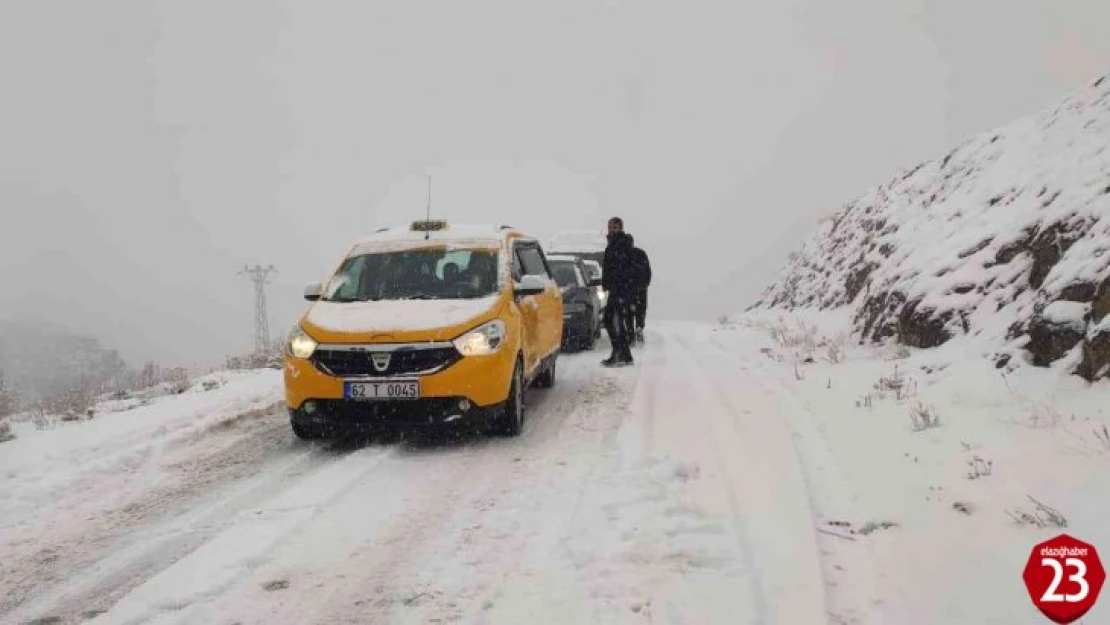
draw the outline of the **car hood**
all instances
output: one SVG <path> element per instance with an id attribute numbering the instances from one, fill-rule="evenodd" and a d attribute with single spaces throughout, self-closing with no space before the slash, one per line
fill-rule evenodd
<path id="1" fill-rule="evenodd" d="M 341 303 L 321 301 L 315 302 L 302 319 L 301 325 L 305 332 L 321 343 L 384 343 L 438 341 L 451 340 L 482 323 L 496 317 L 505 302 L 504 295 L 495 294 L 483 298 L 446 300 L 387 300 Z"/>

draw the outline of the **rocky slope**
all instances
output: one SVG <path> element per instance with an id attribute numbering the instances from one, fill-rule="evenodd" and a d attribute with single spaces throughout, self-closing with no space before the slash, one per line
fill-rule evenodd
<path id="1" fill-rule="evenodd" d="M 778 280 L 766 289 L 752 309 L 851 308 L 855 334 L 862 343 L 894 340 L 913 347 L 937 347 L 957 337 L 977 338 L 1001 366 L 1024 361 L 1040 366 L 1057 365 L 1092 380 L 1110 374 L 1110 98 L 1110 77 L 1101 78 L 1045 111 L 968 140 L 949 153 L 905 171 L 848 204 L 824 222 L 792 257 Z"/>

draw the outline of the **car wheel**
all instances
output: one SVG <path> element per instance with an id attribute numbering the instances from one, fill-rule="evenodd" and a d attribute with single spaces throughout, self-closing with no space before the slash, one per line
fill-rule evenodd
<path id="1" fill-rule="evenodd" d="M 523 368 L 519 359 L 515 367 L 508 397 L 499 414 L 495 428 L 496 433 L 505 436 L 518 437 L 523 430 L 523 426 L 525 415 L 525 410 L 523 398 L 524 389 Z"/>
<path id="2" fill-rule="evenodd" d="M 536 378 L 536 386 L 539 388 L 549 388 L 553 387 L 555 383 L 556 367 L 558 357 L 556 353 L 552 358 L 550 365 Z"/>
<path id="3" fill-rule="evenodd" d="M 594 350 L 600 337 L 601 331 L 600 324 L 591 332 L 587 332 L 583 342 L 583 349 L 590 351 Z"/>
<path id="4" fill-rule="evenodd" d="M 323 438 L 327 435 L 320 430 L 313 428 L 304 426 L 293 422 L 291 426 L 293 432 L 296 437 L 302 440 L 313 440 Z"/>

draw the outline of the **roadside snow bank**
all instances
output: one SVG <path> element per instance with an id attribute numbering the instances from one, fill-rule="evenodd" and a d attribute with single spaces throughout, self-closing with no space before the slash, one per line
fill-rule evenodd
<path id="1" fill-rule="evenodd" d="M 998 367 L 981 356 L 982 345 L 972 340 L 954 341 L 938 350 L 847 346 L 842 362 L 818 354 L 808 362 L 776 327 L 819 328 L 809 345 L 847 328 L 843 314 L 825 315 L 815 310 L 796 316 L 762 313 L 737 316 L 731 324 L 716 328 L 715 338 L 730 351 L 760 359 L 760 373 L 776 379 L 793 394 L 806 419 L 821 435 L 835 471 L 850 491 L 850 509 L 822 508 L 823 532 L 855 558 L 872 558 L 878 572 L 879 622 L 915 623 L 972 622 L 1043 623 L 1020 579 L 1031 545 L 1065 531 L 1110 551 L 1110 391 L 1110 382 L 1090 384 L 1059 369 Z M 1093 622 L 1110 617 L 1110 608 L 1102 601 L 1087 618 Z M 1075 312 L 1061 307 L 1051 313 L 1067 321 Z M 1066 529 L 1055 524 L 1049 508 L 1066 518 Z M 923 414 L 935 416 L 937 424 L 921 426 Z"/>

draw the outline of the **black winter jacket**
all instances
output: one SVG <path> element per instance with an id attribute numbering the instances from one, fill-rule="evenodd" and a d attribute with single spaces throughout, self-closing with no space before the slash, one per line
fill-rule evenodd
<path id="1" fill-rule="evenodd" d="M 602 286 L 609 292 L 611 297 L 625 297 L 630 295 L 635 291 L 636 275 L 633 259 L 633 247 L 631 237 L 624 233 L 617 233 L 609 237 L 609 243 L 605 250 L 602 262 Z"/>
<path id="2" fill-rule="evenodd" d="M 650 286 L 651 280 L 651 269 L 649 260 L 645 251 L 638 247 L 633 247 L 632 252 L 632 258 L 634 281 L 633 283 L 638 290 L 645 290 Z"/>

